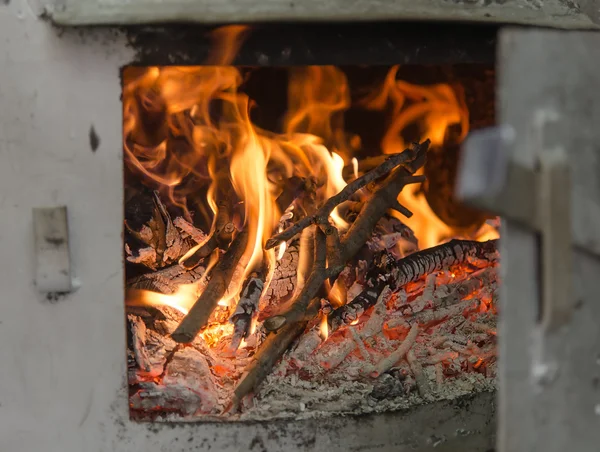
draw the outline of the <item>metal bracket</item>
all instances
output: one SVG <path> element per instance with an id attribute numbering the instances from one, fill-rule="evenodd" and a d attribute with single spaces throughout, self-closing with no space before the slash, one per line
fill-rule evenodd
<path id="1" fill-rule="evenodd" d="M 71 276 L 71 264 L 70 260 L 67 209 L 65 205 L 60 207 L 38 208 L 33 208 L 33 217 L 35 240 L 35 281 L 38 291 L 45 293 L 62 293 L 69 292 L 73 289 Z"/>
<path id="2" fill-rule="evenodd" d="M 574 306 L 574 299 L 572 291 L 572 245 L 577 243 L 571 232 L 571 184 L 569 163 L 566 151 L 561 148 L 546 149 L 538 153 L 536 169 L 530 169 L 511 161 L 506 148 L 515 140 L 515 131 L 508 125 L 473 133 L 465 143 L 457 180 L 457 197 L 472 206 L 489 211 L 523 225 L 537 232 L 541 239 L 540 248 L 542 287 L 542 303 L 540 321 L 542 328 L 546 330 L 554 329 L 568 322 Z M 586 242 L 578 244 L 587 248 Z"/>

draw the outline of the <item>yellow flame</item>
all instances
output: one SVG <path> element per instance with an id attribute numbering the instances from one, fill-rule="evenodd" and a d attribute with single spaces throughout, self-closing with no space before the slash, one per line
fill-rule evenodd
<path id="1" fill-rule="evenodd" d="M 325 282 L 326 288 L 328 292 L 328 299 L 333 307 L 336 308 L 345 304 L 346 304 L 346 298 L 343 290 L 342 289 L 343 281 L 342 283 L 341 278 L 337 278 L 332 287 L 328 281 Z"/>
<path id="2" fill-rule="evenodd" d="M 278 248 L 277 261 L 281 260 L 282 259 L 284 255 L 286 250 L 287 244 L 285 241 L 282 241 Z"/>
<path id="3" fill-rule="evenodd" d="M 233 332 L 234 325 L 229 322 L 226 322 L 222 324 L 211 324 L 200 333 L 200 337 L 202 337 L 205 342 L 209 347 L 213 347 L 217 345 L 223 337 L 230 336 Z"/>
<path id="4" fill-rule="evenodd" d="M 341 113 L 350 106 L 350 93 L 348 83 L 345 75 L 340 69 L 333 66 L 309 66 L 291 68 L 288 86 L 288 111 L 286 117 L 286 130 L 289 135 L 300 133 L 309 133 L 318 137 L 330 144 L 335 145 L 339 148 L 343 147 L 341 120 Z"/>
<path id="5" fill-rule="evenodd" d="M 258 321 L 256 317 L 254 317 L 251 319 L 251 323 L 249 331 L 249 335 L 253 335 L 255 332 L 257 327 L 257 323 Z"/>
<path id="6" fill-rule="evenodd" d="M 126 304 L 129 306 L 152 306 L 156 307 L 165 306 L 170 306 L 185 315 L 197 300 L 198 294 L 198 283 L 184 284 L 180 285 L 175 293 L 170 295 L 160 293 L 146 290 L 134 289 L 128 289 L 126 292 Z"/>
<path id="7" fill-rule="evenodd" d="M 324 341 L 328 339 L 329 333 L 329 329 L 326 315 L 322 315 L 320 320 L 319 335 L 322 341 Z"/>
<path id="8" fill-rule="evenodd" d="M 429 138 L 433 147 L 441 146 L 444 142 L 449 126 L 456 126 L 460 127 L 459 140 L 464 139 L 469 129 L 469 114 L 462 90 L 456 90 L 446 83 L 426 86 L 412 84 L 396 79 L 398 66 L 394 66 L 389 72 L 381 90 L 365 100 L 364 104 L 368 109 L 381 110 L 392 104 L 392 121 L 381 143 L 384 153 L 388 154 L 401 152 L 407 146 L 402 132 L 412 126 L 417 126 L 420 131 L 420 139 Z M 413 230 L 419 241 L 419 247 L 422 249 L 436 245 L 454 235 L 454 231 L 435 215 L 429 206 L 419 184 L 406 187 L 400 194 L 397 200 L 415 214 L 410 218 L 398 217 Z M 417 174 L 423 174 L 422 169 Z"/>
<path id="9" fill-rule="evenodd" d="M 496 228 L 491 225 L 484 223 L 476 235 L 476 240 L 480 241 L 484 241 L 491 240 L 499 238 L 499 232 Z"/>
<path id="10" fill-rule="evenodd" d="M 359 177 L 359 173 L 358 172 L 359 168 L 358 163 L 358 159 L 355 157 L 354 156 L 351 160 L 353 168 L 353 174 L 355 179 Z"/>

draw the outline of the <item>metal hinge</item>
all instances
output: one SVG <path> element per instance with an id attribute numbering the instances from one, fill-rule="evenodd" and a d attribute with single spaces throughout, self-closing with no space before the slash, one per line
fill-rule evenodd
<path id="1" fill-rule="evenodd" d="M 563 148 L 541 149 L 537 153 L 535 169 L 528 168 L 511 160 L 508 150 L 515 139 L 515 132 L 509 125 L 473 132 L 464 144 L 457 185 L 457 196 L 469 205 L 488 211 L 518 223 L 536 232 L 540 238 L 539 246 L 542 303 L 540 317 L 541 326 L 546 330 L 553 329 L 568 322 L 574 307 L 574 298 L 572 290 L 572 245 L 588 248 L 588 242 L 578 242 L 571 229 L 571 180 L 567 153 Z"/>

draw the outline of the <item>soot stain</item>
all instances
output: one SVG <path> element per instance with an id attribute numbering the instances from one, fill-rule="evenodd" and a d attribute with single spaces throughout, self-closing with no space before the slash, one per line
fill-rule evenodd
<path id="1" fill-rule="evenodd" d="M 60 301 L 64 299 L 68 294 L 68 292 L 50 292 L 46 294 L 46 300 L 50 302 L 51 303 L 55 303 Z"/>
<path id="2" fill-rule="evenodd" d="M 100 139 L 98 135 L 95 130 L 93 124 L 90 128 L 89 135 L 90 145 L 92 152 L 96 152 L 100 144 Z"/>
<path id="3" fill-rule="evenodd" d="M 62 245 L 65 241 L 64 238 L 60 237 L 59 238 L 47 236 L 47 237 L 44 238 L 47 243 L 53 245 L 57 247 Z"/>

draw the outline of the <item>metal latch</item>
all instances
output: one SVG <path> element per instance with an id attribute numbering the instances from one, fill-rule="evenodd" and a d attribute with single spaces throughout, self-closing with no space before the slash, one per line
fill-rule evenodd
<path id="1" fill-rule="evenodd" d="M 555 329 L 569 321 L 574 305 L 572 286 L 572 244 L 578 245 L 571 232 L 571 184 L 569 163 L 566 151 L 562 148 L 544 149 L 537 153 L 536 169 L 530 169 L 510 160 L 508 149 L 515 139 L 515 131 L 509 126 L 501 126 L 472 133 L 464 144 L 456 187 L 457 197 L 473 207 L 485 210 L 519 223 L 535 231 L 541 237 L 539 247 L 542 283 L 541 292 L 542 303 L 540 321 L 545 330 Z M 587 247 L 587 243 L 579 243 L 582 247 Z"/>
<path id="2" fill-rule="evenodd" d="M 33 208 L 33 219 L 35 239 L 35 283 L 38 290 L 43 293 L 63 293 L 70 292 L 73 288 L 72 281 L 67 213 L 66 205 L 57 207 Z"/>

